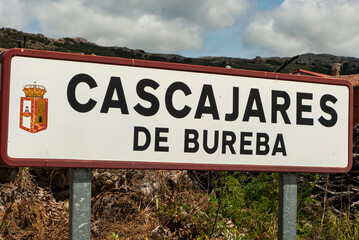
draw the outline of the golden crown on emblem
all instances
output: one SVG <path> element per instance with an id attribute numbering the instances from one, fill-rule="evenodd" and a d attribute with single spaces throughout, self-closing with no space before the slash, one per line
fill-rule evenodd
<path id="1" fill-rule="evenodd" d="M 44 95 L 47 91 L 45 87 L 41 85 L 36 84 L 36 82 L 33 84 L 31 84 L 25 85 L 23 90 L 25 93 L 26 97 L 39 97 L 43 98 Z"/>

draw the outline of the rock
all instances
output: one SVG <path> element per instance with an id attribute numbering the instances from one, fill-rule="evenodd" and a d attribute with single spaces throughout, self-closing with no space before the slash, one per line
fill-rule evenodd
<path id="1" fill-rule="evenodd" d="M 171 231 L 169 229 L 165 228 L 162 226 L 157 226 L 156 228 L 152 230 L 149 236 L 152 240 L 169 239 L 171 236 Z"/>
<path id="2" fill-rule="evenodd" d="M 133 200 L 131 195 L 129 195 L 117 192 L 108 192 L 101 194 L 96 198 L 94 205 L 93 203 L 92 211 L 96 219 L 100 218 L 107 219 L 110 221 L 116 221 L 125 219 L 133 215 L 138 213 L 138 208 L 135 201 Z"/>
<path id="3" fill-rule="evenodd" d="M 112 171 L 108 171 L 100 172 L 96 170 L 94 170 L 92 176 L 92 195 L 95 196 L 103 192 L 108 191 L 112 189 L 116 189 L 123 188 L 125 184 L 125 175 L 123 170 L 116 171 L 116 170 Z"/>
<path id="4" fill-rule="evenodd" d="M 189 178 L 186 170 L 169 170 L 166 176 L 166 180 L 168 185 L 173 188 L 174 187 L 182 183 L 187 183 L 192 180 Z"/>
<path id="5" fill-rule="evenodd" d="M 159 190 L 160 188 L 160 183 L 158 177 L 158 175 L 156 175 L 155 171 L 149 170 L 148 171 L 144 171 L 143 175 L 139 175 L 135 182 L 134 180 L 133 183 L 135 183 L 134 187 L 135 191 L 138 191 L 151 198 L 155 196 Z"/>

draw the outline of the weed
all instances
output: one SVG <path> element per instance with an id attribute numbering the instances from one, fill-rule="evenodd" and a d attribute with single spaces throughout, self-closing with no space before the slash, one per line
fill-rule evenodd
<path id="1" fill-rule="evenodd" d="M 112 233 L 111 238 L 114 238 L 115 240 L 119 240 L 119 235 L 114 233 Z"/>

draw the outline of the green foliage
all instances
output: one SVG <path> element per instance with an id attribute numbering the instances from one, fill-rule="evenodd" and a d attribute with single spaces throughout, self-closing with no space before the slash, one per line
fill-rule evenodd
<path id="1" fill-rule="evenodd" d="M 163 225 L 167 226 L 175 234 L 183 239 L 212 239 L 223 235 L 227 239 L 249 239 L 264 238 L 273 239 L 276 235 L 277 221 L 278 173 L 261 173 L 254 177 L 249 177 L 243 173 L 228 174 L 227 172 L 223 172 L 217 182 L 217 187 L 214 192 L 209 195 L 202 193 L 197 190 L 187 190 L 184 192 L 178 192 L 173 195 L 170 200 L 162 197 L 157 196 L 154 200 L 158 213 Z"/>
<path id="2" fill-rule="evenodd" d="M 273 65 L 280 66 L 282 65 L 282 62 L 279 61 L 274 59 L 269 59 L 267 60 L 266 61 L 266 62 Z"/>
<path id="3" fill-rule="evenodd" d="M 220 180 L 224 190 L 222 196 L 222 206 L 218 214 L 218 222 L 216 226 L 218 232 L 226 232 L 228 236 L 235 239 L 239 238 L 246 239 L 267 238 L 271 239 L 276 235 L 278 196 L 278 174 L 274 173 L 259 173 L 258 176 L 249 178 L 245 173 L 235 173 L 232 175 L 226 175 Z M 215 206 L 219 204 L 220 198 L 211 197 L 211 204 Z M 223 190 L 217 189 L 218 192 Z"/>
<path id="4" fill-rule="evenodd" d="M 115 240 L 119 240 L 119 235 L 114 233 L 112 233 L 111 238 L 114 238 Z"/>
<path id="5" fill-rule="evenodd" d="M 216 188 L 211 194 L 207 195 L 196 190 L 187 190 L 183 192 L 178 192 L 171 196 L 171 200 L 157 196 L 154 200 L 156 208 L 163 225 L 171 229 L 174 239 L 195 239 L 199 240 L 214 239 L 277 239 L 278 222 L 279 173 L 245 173 L 237 172 L 233 173 L 221 172 L 221 176 L 216 183 Z M 313 190 L 319 178 L 319 174 L 298 174 L 299 183 L 298 187 L 297 210 L 297 239 L 359 239 L 359 229 L 356 224 L 359 220 L 359 216 L 341 216 L 333 213 L 328 207 L 324 208 L 322 203 L 313 197 Z"/>
<path id="6" fill-rule="evenodd" d="M 157 211 L 162 223 L 162 225 L 166 226 L 171 230 L 172 234 L 180 237 L 180 239 L 195 239 L 200 236 L 205 235 L 209 231 L 210 223 L 210 216 L 207 215 L 209 207 L 208 203 L 208 199 L 202 197 L 202 193 L 192 190 L 188 190 L 184 192 L 176 192 L 174 196 L 170 200 L 164 196 L 162 196 L 161 200 L 158 196 L 156 199 L 156 206 L 158 206 Z"/>

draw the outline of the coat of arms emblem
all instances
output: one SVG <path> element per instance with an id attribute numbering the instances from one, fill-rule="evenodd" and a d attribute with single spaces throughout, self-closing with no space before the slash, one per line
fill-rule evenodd
<path id="1" fill-rule="evenodd" d="M 48 107 L 48 99 L 43 97 L 47 91 L 45 87 L 41 85 L 36 84 L 36 82 L 33 84 L 29 84 L 24 86 L 23 91 L 25 93 L 25 97 L 21 97 L 20 108 L 20 128 L 31 133 L 35 133 L 47 129 Z"/>

